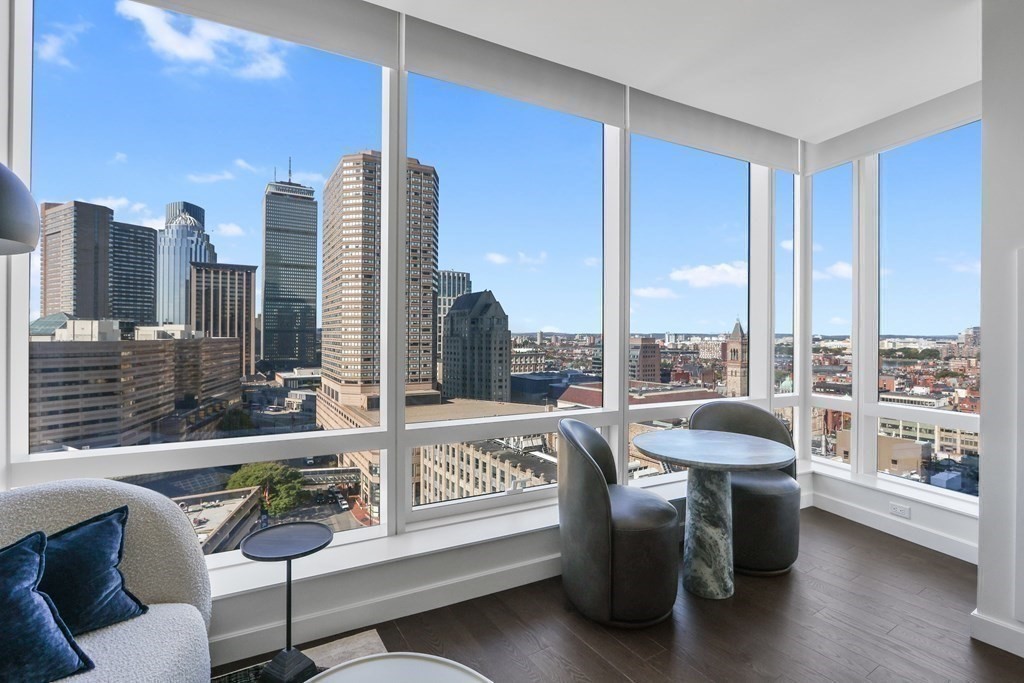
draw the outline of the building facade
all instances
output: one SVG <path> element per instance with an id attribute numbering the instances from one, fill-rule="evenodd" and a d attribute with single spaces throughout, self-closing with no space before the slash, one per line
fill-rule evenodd
<path id="1" fill-rule="evenodd" d="M 217 259 L 215 248 L 205 230 L 203 222 L 189 212 L 199 207 L 185 202 L 178 202 L 168 205 L 168 216 L 175 205 L 186 206 L 165 224 L 165 228 L 159 231 L 157 237 L 156 275 L 157 279 L 156 293 L 157 297 L 156 316 L 158 324 L 187 324 L 189 316 L 188 308 L 189 280 L 192 262 L 216 263 Z M 205 212 L 199 211 L 204 218 Z"/>
<path id="2" fill-rule="evenodd" d="M 267 183 L 263 201 L 263 220 L 264 234 L 262 300 L 262 339 L 261 358 L 270 362 L 275 370 L 289 370 L 297 366 L 313 366 L 318 364 L 316 345 L 317 243 L 318 207 L 313 188 L 289 181 Z"/>
<path id="3" fill-rule="evenodd" d="M 114 221 L 111 227 L 110 295 L 111 318 L 143 325 L 150 325 L 156 323 L 156 255 L 157 231 L 149 227 Z"/>
<path id="4" fill-rule="evenodd" d="M 195 331 L 214 338 L 232 337 L 238 339 L 240 344 L 239 375 L 251 375 L 255 373 L 256 350 L 255 341 L 255 274 L 258 267 L 245 265 L 192 263 L 191 267 L 190 284 L 190 315 L 189 324 Z"/>
<path id="5" fill-rule="evenodd" d="M 749 346 L 748 337 L 737 319 L 733 330 L 726 342 L 725 349 L 725 372 L 726 376 L 725 389 L 725 396 L 729 397 L 748 396 L 749 360 Z"/>
<path id="6" fill-rule="evenodd" d="M 324 186 L 322 338 L 322 384 L 317 403 L 317 422 L 327 428 L 346 427 L 353 423 L 344 406 L 375 409 L 380 395 L 381 352 L 380 341 L 381 238 L 381 155 L 376 150 L 343 156 Z M 407 339 L 406 393 L 409 402 L 427 402 L 439 400 L 435 385 L 435 282 L 437 271 L 438 227 L 438 177 L 434 168 L 409 158 L 407 176 L 407 239 L 406 243 Z"/>
<path id="7" fill-rule="evenodd" d="M 438 372 L 438 380 L 443 382 L 443 349 L 444 319 L 454 302 L 459 296 L 472 292 L 471 273 L 451 270 L 438 270 L 435 289 L 436 295 L 436 332 L 437 336 L 436 357 L 440 365 Z"/>
<path id="8" fill-rule="evenodd" d="M 44 203 L 41 212 L 42 226 L 40 243 L 41 263 L 41 317 L 62 312 L 75 317 L 90 319 L 113 319 L 138 324 L 152 324 L 155 320 L 156 256 L 156 231 L 151 228 L 115 221 L 113 211 L 109 207 L 77 201 L 62 204 Z"/>
<path id="9" fill-rule="evenodd" d="M 634 381 L 656 383 L 660 382 L 660 347 L 654 338 L 646 337 L 630 339 L 629 360 L 629 378 Z"/>
<path id="10" fill-rule="evenodd" d="M 72 201 L 61 204 L 42 203 L 40 244 L 41 260 L 41 317 L 62 312 L 75 317 L 98 319 L 111 317 L 109 280 L 111 225 L 113 221 L 113 211 L 107 207 L 78 201 Z"/>
<path id="11" fill-rule="evenodd" d="M 441 388 L 444 398 L 467 398 L 490 401 L 508 402 L 511 397 L 511 337 L 508 326 L 508 316 L 490 290 L 461 295 L 453 303 L 444 320 L 445 379 Z"/>

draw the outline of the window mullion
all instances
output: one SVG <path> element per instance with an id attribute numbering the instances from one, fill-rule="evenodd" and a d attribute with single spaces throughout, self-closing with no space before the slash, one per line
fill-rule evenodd
<path id="1" fill-rule="evenodd" d="M 406 218 L 406 169 L 407 75 L 401 63 L 399 69 L 383 69 L 383 131 L 381 224 L 382 228 L 381 253 L 381 357 L 386 360 L 381 365 L 381 423 L 389 434 L 389 446 L 381 456 L 380 467 L 382 521 L 389 535 L 403 532 L 407 510 L 411 510 L 411 487 L 406 485 L 411 475 L 411 456 L 404 446 L 405 412 L 404 393 L 406 358 L 404 301 L 406 296 L 405 262 Z M 403 41 L 404 30 L 400 30 L 400 62 L 404 56 Z"/>
<path id="2" fill-rule="evenodd" d="M 854 299 L 856 303 L 854 334 L 855 399 L 854 432 L 852 436 L 851 462 L 852 472 L 875 477 L 877 471 L 876 456 L 877 445 L 875 420 L 869 417 L 866 407 L 877 403 L 879 305 L 878 292 L 879 275 L 878 258 L 878 155 L 870 155 L 857 162 L 855 178 L 855 201 L 856 211 L 854 251 Z"/>
<path id="3" fill-rule="evenodd" d="M 603 374 L 603 406 L 617 410 L 617 418 L 610 431 L 610 442 L 617 459 L 620 481 L 626 481 L 628 474 L 629 421 L 627 413 L 628 403 L 629 293 L 629 129 L 604 125 L 604 239 L 603 262 L 604 269 Z"/>
<path id="4" fill-rule="evenodd" d="M 755 164 L 749 164 L 749 191 L 748 226 L 749 230 L 748 327 L 749 344 L 748 393 L 749 398 L 764 402 L 764 407 L 769 408 L 773 393 L 774 315 L 773 210 L 773 169 Z"/>
<path id="5" fill-rule="evenodd" d="M 794 191 L 794 271 L 793 284 L 795 293 L 794 300 L 794 388 L 799 397 L 799 404 L 795 421 L 795 441 L 799 457 L 809 462 L 810 458 L 812 408 L 811 404 L 813 380 L 812 373 L 812 273 L 813 265 L 812 256 L 813 222 L 812 210 L 812 176 L 801 174 L 796 176 Z"/>

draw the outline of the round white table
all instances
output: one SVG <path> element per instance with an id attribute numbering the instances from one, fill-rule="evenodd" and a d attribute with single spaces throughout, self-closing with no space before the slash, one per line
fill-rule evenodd
<path id="1" fill-rule="evenodd" d="M 397 652 L 371 655 L 351 660 L 333 667 L 307 680 L 307 683 L 333 683 L 377 681 L 420 681 L 424 683 L 492 683 L 489 679 L 462 664 L 443 658 L 431 655 L 409 652 Z"/>
<path id="2" fill-rule="evenodd" d="M 777 469 L 794 461 L 795 453 L 792 448 L 774 441 L 749 435 L 707 430 L 672 429 L 644 433 L 635 437 L 633 443 L 640 452 L 659 461 L 689 467 L 685 522 L 683 585 L 686 590 L 701 597 L 719 599 L 731 597 L 734 592 L 732 533 L 731 471 Z"/>

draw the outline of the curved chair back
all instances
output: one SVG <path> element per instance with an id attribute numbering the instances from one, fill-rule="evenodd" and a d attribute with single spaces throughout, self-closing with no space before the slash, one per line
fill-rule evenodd
<path id="1" fill-rule="evenodd" d="M 770 412 L 751 404 L 726 401 L 712 401 L 698 407 L 690 417 L 689 427 L 693 429 L 720 431 L 751 435 L 775 441 L 793 448 L 793 439 L 783 423 Z M 796 461 L 779 469 L 796 478 Z"/>
<path id="2" fill-rule="evenodd" d="M 593 619 L 607 621 L 611 614 L 611 512 L 608 485 L 616 482 L 614 461 L 610 449 L 598 431 L 584 423 L 571 418 L 559 421 L 558 486 L 561 553 L 563 586 L 577 608 L 586 616 Z"/>
<path id="3" fill-rule="evenodd" d="M 121 570 L 127 587 L 145 604 L 188 603 L 197 607 L 209 627 L 212 606 L 209 577 L 204 557 L 189 520 L 170 499 L 152 490 L 120 482 L 98 479 L 70 479 L 15 489 L 0 494 L 0 547 L 4 547 L 34 531 L 52 534 L 81 521 L 125 505 L 129 508 Z"/>

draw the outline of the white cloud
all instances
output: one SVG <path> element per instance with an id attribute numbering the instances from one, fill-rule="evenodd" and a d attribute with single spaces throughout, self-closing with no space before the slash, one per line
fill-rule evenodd
<path id="1" fill-rule="evenodd" d="M 521 251 L 517 252 L 519 263 L 525 265 L 540 265 L 546 262 L 547 258 L 547 254 L 545 251 L 541 251 L 537 256 L 531 256 Z"/>
<path id="2" fill-rule="evenodd" d="M 78 36 L 90 28 L 89 23 L 79 22 L 75 24 L 52 24 L 53 31 L 41 34 L 36 43 L 35 52 L 39 60 L 74 69 L 74 64 L 70 61 L 65 53 L 66 48 L 77 43 Z"/>
<path id="3" fill-rule="evenodd" d="M 601 257 L 588 257 L 583 260 L 583 264 L 588 267 L 598 267 L 601 263 Z"/>
<path id="4" fill-rule="evenodd" d="M 240 237 L 246 234 L 245 230 L 240 226 L 237 223 L 222 223 L 218 224 L 215 230 L 215 234 L 219 236 L 230 237 Z"/>
<path id="5" fill-rule="evenodd" d="M 137 219 L 138 224 L 155 229 L 163 229 L 165 226 L 165 222 L 163 218 L 155 217 L 145 217 L 147 218 Z"/>
<path id="6" fill-rule="evenodd" d="M 118 151 L 114 154 L 109 163 L 127 163 L 128 157 L 126 153 Z"/>
<path id="7" fill-rule="evenodd" d="M 315 172 L 295 171 L 292 175 L 292 182 L 310 184 L 323 184 L 326 180 L 325 176 L 321 173 Z"/>
<path id="8" fill-rule="evenodd" d="M 190 174 L 186 176 L 189 182 L 205 184 L 208 183 L 214 183 L 234 179 L 235 176 L 229 171 L 226 170 L 218 173 Z"/>
<path id="9" fill-rule="evenodd" d="M 283 59 L 284 45 L 279 41 L 238 29 L 197 19 L 179 17 L 168 11 L 124 0 L 118 0 L 115 11 L 126 19 L 138 21 L 146 35 L 150 48 L 165 61 L 203 67 L 213 67 L 244 79 L 275 79 L 285 76 L 288 72 Z"/>
<path id="10" fill-rule="evenodd" d="M 241 169 L 251 172 L 256 173 L 260 172 L 260 169 L 250 164 L 241 158 L 237 158 L 233 162 L 235 166 Z"/>
<path id="11" fill-rule="evenodd" d="M 826 273 L 833 277 L 840 279 L 852 279 L 852 264 L 842 261 L 837 261 L 826 268 Z"/>
<path id="12" fill-rule="evenodd" d="M 952 271 L 960 273 L 981 273 L 981 265 L 980 261 L 972 261 L 970 262 L 958 262 L 951 265 Z"/>
<path id="13" fill-rule="evenodd" d="M 812 280 L 848 279 L 852 279 L 852 265 L 844 261 L 838 261 L 826 267 L 824 270 L 814 270 L 812 273 Z"/>
<path id="14" fill-rule="evenodd" d="M 671 299 L 678 298 L 677 294 L 670 288 L 662 287 L 643 287 L 633 289 L 634 296 L 642 298 L 661 299 Z"/>
<path id="15" fill-rule="evenodd" d="M 107 196 L 105 197 L 99 197 L 87 200 L 88 203 L 95 204 L 107 207 L 115 211 L 128 209 L 134 204 L 126 197 L 122 197 Z"/>
<path id="16" fill-rule="evenodd" d="M 747 284 L 747 277 L 748 267 L 746 261 L 734 261 L 730 263 L 723 263 L 712 265 L 701 265 L 693 267 L 687 266 L 672 271 L 669 276 L 671 280 L 687 282 L 691 287 L 702 288 L 724 285 L 743 286 Z"/>
<path id="17" fill-rule="evenodd" d="M 488 262 L 499 265 L 507 264 L 509 262 L 509 258 L 502 254 L 494 252 L 487 252 L 484 257 Z"/>
<path id="18" fill-rule="evenodd" d="M 794 240 L 788 239 L 780 242 L 779 246 L 784 250 L 789 251 L 793 251 L 794 247 Z M 814 252 L 818 252 L 823 251 L 823 247 L 819 243 L 814 243 L 812 248 Z"/>

